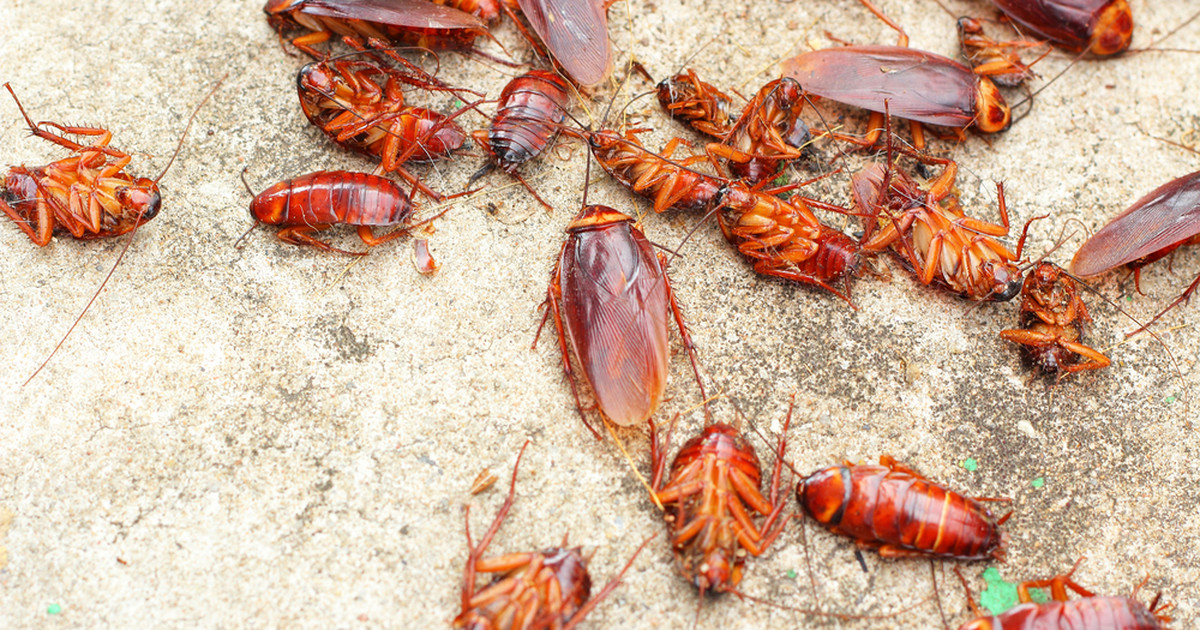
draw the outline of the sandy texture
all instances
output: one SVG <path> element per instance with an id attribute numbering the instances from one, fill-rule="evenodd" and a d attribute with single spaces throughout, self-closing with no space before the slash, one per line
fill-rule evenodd
<path id="1" fill-rule="evenodd" d="M 359 262 L 282 244 L 261 227 L 237 250 L 233 241 L 250 226 L 241 169 L 255 188 L 317 169 L 370 170 L 369 161 L 338 149 L 302 118 L 293 82 L 303 60 L 285 55 L 254 2 L 0 0 L 0 80 L 12 82 L 34 119 L 104 125 L 134 158 L 129 171 L 153 178 L 166 163 L 188 114 L 220 75 L 231 74 L 199 118 L 175 166 L 161 181 L 165 210 L 139 233 L 108 288 L 44 373 L 21 388 L 96 289 L 125 242 L 63 239 L 39 249 L 7 221 L 0 221 L 0 356 L 0 627 L 445 627 L 456 613 L 464 557 L 463 505 L 480 532 L 502 500 L 504 482 L 474 498 L 466 490 L 484 467 L 506 479 L 521 443 L 532 440 L 519 475 L 517 503 L 492 547 L 496 553 L 543 548 L 569 538 L 591 552 L 597 584 L 611 577 L 662 520 L 611 440 L 596 442 L 580 426 L 552 341 L 530 350 L 548 277 L 566 225 L 581 203 L 584 152 L 575 144 L 525 170 L 556 210 L 549 215 L 500 174 L 488 177 L 486 193 L 452 208 L 429 238 L 442 270 L 428 278 L 416 273 L 409 242 L 392 243 Z M 892 283 L 864 277 L 854 287 L 855 310 L 825 293 L 756 276 L 710 225 L 694 236 L 670 271 L 724 419 L 738 409 L 772 439 L 795 393 L 789 457 L 798 471 L 888 453 L 969 494 L 1015 498 L 1007 578 L 1046 576 L 1087 555 L 1077 579 L 1101 593 L 1124 594 L 1149 574 L 1148 590 L 1177 603 L 1175 628 L 1197 627 L 1200 568 L 1200 436 L 1188 427 L 1183 388 L 1198 389 L 1196 306 L 1177 309 L 1162 321 L 1183 380 L 1160 345 L 1145 336 L 1120 344 L 1130 325 L 1110 305 L 1088 296 L 1096 324 L 1090 340 L 1113 357 L 1112 368 L 1053 386 L 1026 382 L 1028 371 L 997 332 L 1016 323 L 1016 302 L 979 307 L 918 284 L 893 264 Z M 1005 181 L 1014 224 L 1050 212 L 1031 232 L 1032 253 L 1051 245 L 1065 225 L 1093 230 L 1147 191 L 1200 166 L 1200 158 L 1149 136 L 1196 142 L 1200 56 L 1150 53 L 1080 64 L 1039 97 L 1035 108 L 1004 135 L 938 146 L 961 163 L 964 202 L 977 217 L 995 218 L 995 180 Z M 776 61 L 834 36 L 861 43 L 893 43 L 894 34 L 851 0 L 738 3 L 635 0 L 612 7 L 610 27 L 619 62 L 634 56 L 657 78 L 690 64 L 710 81 L 750 94 L 773 76 Z M 815 586 L 823 609 L 871 616 L 918 605 L 892 620 L 825 622 L 830 628 L 939 627 L 927 561 L 885 561 L 867 552 L 865 574 L 854 559 L 853 544 L 806 527 Z M 698 596 L 679 579 L 661 533 L 585 628 L 683 627 L 694 620 Z M 785 606 L 814 607 L 800 524 L 795 522 L 764 557 L 749 561 L 744 592 Z M 1147 319 L 1200 272 L 1200 253 L 1191 248 L 1143 273 L 1143 297 L 1112 273 L 1098 287 L 1134 316 Z M 697 626 L 726 629 L 817 625 L 814 619 L 725 596 L 704 601 Z M 931 1 L 883 0 L 883 8 L 910 30 L 913 46 L 955 55 L 954 20 Z M 33 166 L 61 158 L 62 150 L 29 136 L 12 101 L 0 96 L 0 162 Z M 1133 0 L 1139 48 L 1185 20 L 1189 3 Z M 513 70 L 445 54 L 442 77 L 495 96 Z M 663 419 L 693 408 L 698 395 L 676 337 Z M 458 191 L 483 159 L 477 154 L 421 171 L 440 190 Z M 687 133 L 644 98 L 629 109 L 650 127 L 649 147 Z M 952 628 L 970 617 L 949 564 L 936 563 L 943 608 Z M 680 243 L 696 217 L 648 214 L 643 228 L 657 243 Z M 641 215 L 648 204 L 598 176 L 588 199 Z M 621 432 L 640 470 L 647 471 L 645 432 Z M 830 105 L 824 114 L 860 131 L 866 116 Z M 833 202 L 849 203 L 844 173 L 820 192 Z M 1173 37 L 1175 47 L 1200 48 L 1200 23 Z M 1037 70 L 1053 77 L 1070 59 L 1054 52 Z M 703 418 L 692 410 L 680 420 L 680 435 L 696 432 Z M 498 35 L 515 54 L 527 55 L 509 24 Z M 954 13 L 987 13 L 982 2 L 952 1 Z M 1082 241 L 1077 234 L 1052 259 L 1065 264 Z M 612 91 L 604 88 L 589 106 L 598 117 Z M 649 86 L 633 78 L 618 106 Z M 982 564 L 963 566 L 978 588 Z"/>

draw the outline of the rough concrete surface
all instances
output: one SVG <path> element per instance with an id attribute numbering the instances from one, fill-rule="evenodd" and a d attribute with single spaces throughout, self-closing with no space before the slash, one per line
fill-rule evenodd
<path id="1" fill-rule="evenodd" d="M 494 554 L 547 547 L 568 536 L 590 552 L 596 584 L 606 581 L 663 522 L 612 440 L 591 440 L 576 415 L 552 337 L 530 350 L 552 264 L 582 194 L 584 151 L 573 143 L 525 170 L 556 211 L 547 214 L 501 174 L 487 177 L 487 191 L 450 209 L 429 239 L 442 270 L 428 278 L 415 272 L 409 241 L 392 242 L 359 261 L 286 245 L 260 226 L 238 250 L 233 243 L 250 225 L 241 169 L 255 188 L 317 169 L 370 170 L 369 161 L 336 148 L 302 118 L 293 84 L 303 59 L 285 55 L 262 16 L 260 2 L 0 0 L 0 81 L 10 81 L 34 119 L 103 125 L 134 159 L 129 172 L 152 178 L 166 164 L 190 110 L 223 73 L 230 76 L 199 117 L 174 167 L 162 180 L 164 211 L 140 231 L 104 293 L 43 373 L 22 387 L 99 285 L 126 241 L 56 240 L 39 249 L 7 221 L 0 221 L 0 417 L 0 627 L 446 627 L 457 613 L 464 558 L 463 506 L 478 536 L 499 506 L 518 449 L 529 438 L 514 509 L 493 544 Z M 670 272 L 724 420 L 736 413 L 773 440 L 795 393 L 788 457 L 798 471 L 889 454 L 968 494 L 1015 499 L 1006 579 L 1046 577 L 1087 556 L 1076 579 L 1100 593 L 1124 594 L 1148 575 L 1143 601 L 1159 590 L 1175 604 L 1176 628 L 1198 627 L 1200 574 L 1200 435 L 1190 428 L 1184 390 L 1198 389 L 1196 305 L 1171 312 L 1159 327 L 1180 374 L 1161 345 L 1144 335 L 1122 344 L 1131 323 L 1092 295 L 1092 343 L 1112 355 L 1113 367 L 1052 386 L 1034 380 L 998 331 L 1014 325 L 1018 303 L 973 305 L 917 283 L 894 264 L 891 283 L 864 276 L 852 288 L 857 311 L 825 293 L 756 276 L 710 225 L 686 245 Z M 1198 169 L 1200 157 L 1150 137 L 1196 143 L 1200 56 L 1149 53 L 1079 64 L 1038 97 L 1031 113 L 1002 135 L 936 144 L 961 164 L 964 203 L 976 217 L 995 218 L 995 181 L 1004 180 L 1015 226 L 1036 215 L 1029 252 L 1043 252 L 1067 225 L 1091 231 L 1157 185 Z M 619 64 L 634 56 L 657 78 L 690 64 L 708 80 L 748 95 L 775 75 L 776 61 L 836 37 L 860 43 L 893 43 L 896 35 L 852 0 L 738 3 L 631 0 L 611 8 L 610 28 Z M 765 556 L 748 562 L 743 592 L 783 606 L 814 608 L 812 578 L 823 610 L 868 616 L 913 608 L 887 620 L 822 620 L 730 596 L 707 598 L 696 621 L 699 628 L 940 628 L 928 560 L 885 561 L 868 552 L 863 573 L 848 542 L 797 520 Z M 678 577 L 661 533 L 584 628 L 686 627 L 696 616 L 697 594 Z M 1142 274 L 1143 297 L 1117 272 L 1099 279 L 1098 289 L 1144 321 L 1200 273 L 1200 251 L 1186 248 Z M 955 56 L 954 20 L 930 0 L 879 1 L 919 47 Z M 588 199 L 641 215 L 649 238 L 672 247 L 681 241 L 697 217 L 649 212 L 647 202 L 596 175 Z M 0 96 L 0 162 L 33 166 L 63 157 L 61 149 L 29 136 L 12 101 Z M 677 435 L 691 435 L 703 423 L 685 355 L 673 335 L 672 375 L 659 420 L 684 412 Z M 445 79 L 495 96 L 514 70 L 448 53 L 440 64 Z M 1186 20 L 1194 3 L 1133 0 L 1139 48 Z M 436 188 L 456 192 L 483 160 L 476 151 L 454 162 L 417 170 Z M 950 562 L 933 564 L 947 621 L 953 628 L 970 617 Z M 644 140 L 654 148 L 676 135 L 697 139 L 642 98 L 629 111 L 657 131 Z M 648 471 L 645 431 L 619 432 L 643 475 Z M 823 103 L 823 114 L 861 132 L 865 115 Z M 503 478 L 492 490 L 472 498 L 467 488 L 485 467 Z M 825 199 L 850 203 L 845 172 L 823 183 Z M 1200 49 L 1200 22 L 1169 39 L 1171 47 Z M 1046 78 L 1066 67 L 1071 57 L 1056 51 L 1037 67 Z M 991 13 L 981 0 L 946 0 L 953 13 Z M 528 52 L 506 23 L 497 37 L 523 60 Z M 1050 258 L 1064 264 L 1083 241 L 1078 233 Z M 614 90 L 605 87 L 588 105 L 598 117 Z M 961 564 L 977 590 L 984 564 Z M 649 86 L 634 78 L 616 104 Z M 348 231 L 336 243 L 360 246 Z"/>

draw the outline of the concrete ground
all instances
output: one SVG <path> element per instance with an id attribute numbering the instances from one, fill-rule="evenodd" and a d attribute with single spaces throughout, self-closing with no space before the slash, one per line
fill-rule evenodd
<path id="1" fill-rule="evenodd" d="M 0 220 L 0 357 L 0 627 L 445 627 L 458 612 L 465 504 L 478 535 L 503 499 L 504 482 L 473 498 L 467 488 L 484 468 L 506 479 L 522 442 L 532 440 L 519 474 L 516 505 L 493 544 L 493 553 L 538 549 L 569 539 L 594 554 L 591 571 L 598 585 L 611 577 L 662 520 L 611 439 L 595 442 L 580 425 L 551 338 L 530 350 L 552 263 L 582 196 L 584 151 L 570 144 L 525 171 L 556 211 L 547 214 L 502 175 L 489 176 L 485 192 L 452 208 L 428 238 L 442 269 L 430 278 L 416 273 L 408 241 L 389 243 L 361 261 L 288 246 L 261 227 L 238 250 L 233 243 L 251 224 L 239 173 L 245 166 L 253 188 L 317 169 L 370 170 L 370 162 L 338 149 L 302 118 L 293 83 L 302 59 L 285 55 L 254 2 L 6 0 L 0 3 L 0 81 L 10 81 L 34 118 L 104 126 L 134 159 L 128 171 L 152 178 L 165 166 L 189 112 L 223 73 L 230 77 L 202 111 L 173 169 L 162 180 L 164 211 L 140 231 L 104 293 L 43 373 L 21 385 L 57 343 L 113 264 L 125 240 L 81 242 L 62 237 L 43 249 Z M 788 457 L 800 472 L 887 453 L 968 494 L 1015 498 L 1005 579 L 1042 578 L 1087 557 L 1076 579 L 1100 593 L 1124 594 L 1149 575 L 1142 599 L 1162 589 L 1180 629 L 1199 626 L 1200 436 L 1188 425 L 1198 388 L 1196 306 L 1175 309 L 1159 326 L 1166 348 L 1144 336 L 1122 342 L 1132 325 L 1106 302 L 1086 296 L 1096 322 L 1089 340 L 1114 358 L 1112 367 L 1051 386 L 1035 380 L 997 331 L 1015 325 L 1017 303 L 973 305 L 915 282 L 894 264 L 891 283 L 863 277 L 852 289 L 857 311 L 825 293 L 756 276 L 711 226 L 690 240 L 670 272 L 724 420 L 740 409 L 749 423 L 773 439 L 795 393 Z M 1092 230 L 1157 185 L 1198 169 L 1200 158 L 1150 136 L 1197 142 L 1200 56 L 1150 53 L 1079 64 L 1038 97 L 1032 112 L 1000 136 L 936 145 L 962 165 L 965 206 L 982 219 L 995 217 L 995 181 L 1004 180 L 1014 224 L 1050 212 L 1032 231 L 1030 253 L 1042 252 L 1064 230 Z M 838 39 L 892 44 L 895 35 L 852 0 L 734 4 L 703 1 L 641 0 L 613 6 L 609 24 L 619 63 L 636 56 L 656 78 L 690 65 L 710 81 L 749 94 L 774 76 L 777 60 Z M 940 628 L 929 561 L 885 561 L 868 552 L 863 572 L 848 541 L 796 522 L 764 557 L 750 560 L 742 587 L 747 594 L 793 608 L 822 609 L 864 616 L 911 609 L 886 620 L 826 621 L 728 596 L 705 600 L 696 627 Z M 584 628 L 684 627 L 696 618 L 697 593 L 678 578 L 661 533 Z M 1117 272 L 1099 279 L 1098 289 L 1135 317 L 1146 320 L 1200 273 L 1196 247 L 1144 272 L 1141 296 Z M 913 46 L 955 55 L 954 20 L 932 1 L 880 0 L 882 8 L 909 30 Z M 62 150 L 29 136 L 12 101 L 0 96 L 0 162 L 33 166 L 61 158 Z M 681 435 L 700 428 L 696 389 L 677 339 L 661 421 L 683 411 Z M 494 96 L 514 70 L 448 53 L 442 57 L 442 77 Z M 1188 3 L 1133 0 L 1139 49 L 1187 19 Z M 954 627 L 970 618 L 950 562 L 933 564 L 947 624 Z M 436 189 L 457 191 L 482 160 L 477 153 L 421 172 Z M 649 213 L 642 224 L 651 239 L 679 244 L 697 217 Z M 597 175 L 588 200 L 646 215 L 647 203 Z M 630 109 L 655 129 L 649 147 L 688 133 L 643 98 Z M 648 471 L 644 431 L 620 432 L 642 474 Z M 1169 39 L 1171 47 L 1200 49 L 1200 22 Z M 850 202 L 844 173 L 820 191 L 832 203 Z M 825 105 L 824 114 L 860 131 L 865 115 Z M 1069 56 L 1055 52 L 1036 68 L 1047 78 L 1067 67 Z M 983 1 L 946 0 L 953 13 L 989 13 Z M 1083 241 L 1078 233 L 1050 258 L 1064 264 Z M 516 55 L 526 51 L 507 24 L 497 34 Z M 984 564 L 961 564 L 977 590 Z M 605 87 L 588 106 L 599 113 L 613 92 Z M 634 78 L 617 103 L 648 87 Z"/>

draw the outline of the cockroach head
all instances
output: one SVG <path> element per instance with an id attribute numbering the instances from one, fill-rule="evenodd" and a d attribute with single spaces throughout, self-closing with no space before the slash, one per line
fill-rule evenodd
<path id="1" fill-rule="evenodd" d="M 983 262 L 981 266 L 983 275 L 993 280 L 994 286 L 985 300 L 996 302 L 1009 301 L 1020 294 L 1023 284 L 1023 276 L 1018 268 L 1005 262 L 1001 263 L 995 262 Z"/>
<path id="2" fill-rule="evenodd" d="M 736 567 L 730 558 L 726 557 L 726 550 L 718 546 L 707 553 L 692 580 L 695 586 L 703 592 L 712 592 L 721 593 L 736 585 L 735 577 L 736 573 Z"/>
<path id="3" fill-rule="evenodd" d="M 121 187 L 116 190 L 117 200 L 122 206 L 137 214 L 142 222 L 155 218 L 159 211 L 161 206 L 161 196 L 154 181 L 142 177 L 134 185 Z"/>

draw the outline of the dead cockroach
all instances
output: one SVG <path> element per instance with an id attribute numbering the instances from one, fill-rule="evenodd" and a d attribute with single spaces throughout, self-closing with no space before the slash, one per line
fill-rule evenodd
<path id="1" fill-rule="evenodd" d="M 993 4 L 1015 22 L 1037 35 L 1065 49 L 1078 52 L 1086 51 L 1098 56 L 1109 56 L 1123 52 L 1129 47 L 1134 27 L 1133 17 L 1127 0 L 991 0 Z"/>
<path id="2" fill-rule="evenodd" d="M 480 18 L 463 11 L 420 0 L 268 0 L 264 7 L 270 25 L 278 31 L 282 40 L 284 31 L 302 29 L 311 31 L 292 40 L 296 48 L 317 59 L 326 57 L 312 46 L 328 41 L 335 34 L 363 42 L 372 38 L 398 44 L 406 44 L 432 49 L 470 48 L 476 37 L 482 35 L 490 37 L 485 24 Z"/>
<path id="3" fill-rule="evenodd" d="M 1021 345 L 1022 354 L 1036 367 L 1060 380 L 1064 375 L 1079 371 L 1101 369 L 1109 366 L 1110 360 L 1104 354 L 1082 343 L 1084 328 L 1091 320 L 1086 307 L 1079 295 L 1076 283 L 1065 271 L 1052 263 L 1041 262 L 1024 279 L 1018 329 L 1000 331 L 1001 338 Z"/>
<path id="4" fill-rule="evenodd" d="M 723 190 L 718 220 L 725 238 L 754 263 L 755 272 L 797 282 L 816 285 L 835 294 L 853 307 L 846 288 L 840 291 L 833 284 L 848 278 L 857 270 L 860 262 L 859 244 L 843 234 L 819 222 L 808 205 L 820 203 L 797 195 L 785 200 L 763 191 L 754 190 L 739 182 L 732 182 Z M 847 211 L 822 202 L 818 207 L 841 212 Z"/>
<path id="5" fill-rule="evenodd" d="M 783 61 L 783 76 L 797 80 L 807 93 L 874 112 L 862 144 L 873 145 L 883 131 L 881 116 L 886 113 L 914 122 L 914 143 L 919 149 L 924 147 L 924 137 L 917 122 L 954 128 L 961 138 L 966 128 L 973 127 L 984 133 L 995 133 L 1005 130 L 1011 122 L 1011 110 L 996 86 L 988 77 L 978 75 L 962 64 L 937 54 L 908 48 L 908 37 L 900 27 L 885 16 L 867 0 L 859 0 L 900 34 L 899 46 L 847 46 L 811 51 Z"/>
<path id="6" fill-rule="evenodd" d="M 519 180 L 538 201 L 549 209 L 550 205 L 516 172 L 522 164 L 541 154 L 557 136 L 566 117 L 566 109 L 569 103 L 569 87 L 565 79 L 551 71 L 533 70 L 510 81 L 503 89 L 489 130 L 476 132 L 476 141 L 488 150 L 501 170 Z M 491 169 L 494 163 L 489 163 L 471 177 L 468 186 Z"/>
<path id="7" fill-rule="evenodd" d="M 66 233 L 77 239 L 88 240 L 131 234 L 109 272 L 67 332 L 47 357 L 24 383 L 30 382 L 48 363 L 97 299 L 126 253 L 138 227 L 157 216 L 162 204 L 158 183 L 171 167 L 198 112 L 224 81 L 222 77 L 194 109 L 168 163 L 155 179 L 135 178 L 124 171 L 132 159 L 130 155 L 110 146 L 112 133 L 100 127 L 69 126 L 47 121 L 36 124 L 30 119 L 10 85 L 5 83 L 32 134 L 71 151 L 74 155 L 41 167 L 14 166 L 9 169 L 0 188 L 0 208 L 37 246 L 47 246 L 55 233 Z M 90 144 L 81 144 L 60 134 L 95 138 Z M 56 129 L 56 133 L 44 127 Z"/>
<path id="8" fill-rule="evenodd" d="M 564 366 L 581 418 L 598 439 L 600 434 L 586 421 L 568 351 L 568 339 L 604 417 L 623 427 L 647 421 L 663 398 L 668 372 L 668 315 L 673 314 L 700 386 L 701 399 L 705 399 L 694 350 L 667 275 L 665 257 L 656 254 L 650 242 L 635 225 L 632 218 L 604 205 L 586 205 L 566 229 L 568 236 L 557 261 L 547 293 L 547 316 L 553 315 Z"/>
<path id="9" fill-rule="evenodd" d="M 799 115 L 804 103 L 804 94 L 799 83 L 792 79 L 785 78 L 772 81 L 763 86 L 747 105 L 733 127 L 721 143 L 709 143 L 706 148 L 710 154 L 727 160 L 730 174 L 752 185 L 774 177 L 785 162 L 801 157 L 801 148 L 812 138 L 808 128 Z"/>
<path id="10" fill-rule="evenodd" d="M 654 424 L 650 423 L 653 478 L 651 483 L 656 503 L 664 506 L 677 567 L 682 576 L 700 590 L 702 596 L 707 592 L 735 592 L 743 576 L 743 568 L 747 555 L 759 556 L 775 541 L 792 515 L 784 513 L 786 500 L 780 497 L 781 473 L 792 409 L 790 405 L 775 454 L 775 461 L 767 498 L 761 492 L 762 473 L 759 460 L 753 448 L 734 427 L 724 423 L 709 424 L 700 434 L 683 445 L 671 465 L 669 478 L 666 474 L 666 451 L 670 446 L 671 430 L 661 445 Z M 760 524 L 755 524 L 752 512 L 766 517 Z"/>
<path id="11" fill-rule="evenodd" d="M 800 504 L 806 513 L 834 533 L 854 538 L 860 547 L 877 549 L 883 557 L 930 556 L 969 560 L 1004 559 L 1007 534 L 998 529 L 1011 516 L 1011 512 L 997 520 L 980 502 L 988 499 L 969 498 L 938 485 L 884 454 L 880 459 L 880 465 L 846 463 L 817 471 L 799 482 L 796 492 Z"/>
<path id="12" fill-rule="evenodd" d="M 1172 619 L 1166 614 L 1170 604 L 1159 604 L 1161 593 L 1155 597 L 1148 607 L 1135 598 L 1144 582 L 1136 587 L 1130 597 L 1097 596 L 1073 581 L 1071 577 L 1083 559 L 1079 559 L 1069 573 L 1044 580 L 1024 582 L 1018 585 L 1017 593 L 1020 604 L 998 615 L 985 615 L 975 603 L 965 579 L 959 574 L 967 593 L 968 603 L 976 619 L 960 626 L 959 630 L 1053 630 L 1066 628 L 1072 630 L 1165 630 Z M 1050 588 L 1052 601 L 1044 603 L 1035 603 L 1028 590 L 1032 588 Z M 1082 599 L 1070 600 L 1067 589 L 1075 591 Z"/>
<path id="13" fill-rule="evenodd" d="M 521 11 L 537 34 L 545 44 L 554 60 L 572 80 L 583 86 L 595 86 L 608 76 L 612 67 L 612 53 L 607 24 L 607 8 L 614 0 L 518 0 Z"/>
<path id="14" fill-rule="evenodd" d="M 473 103 L 448 116 L 422 108 L 406 105 L 400 83 L 412 81 L 412 77 L 365 60 L 351 61 L 344 60 L 313 62 L 302 68 L 297 77 L 297 88 L 302 109 L 310 122 L 342 147 L 381 159 L 376 174 L 394 172 L 432 198 L 440 200 L 442 196 L 423 184 L 402 166 L 407 162 L 429 162 L 446 157 L 465 143 L 466 133 L 452 120 L 477 104 Z"/>
<path id="15" fill-rule="evenodd" d="M 689 69 L 685 72 L 663 80 L 656 86 L 656 94 L 660 104 L 671 117 L 687 124 L 696 130 L 720 140 L 724 140 L 733 127 L 736 120 L 731 98 L 712 85 L 700 80 L 694 70 Z"/>
<path id="16" fill-rule="evenodd" d="M 633 192 L 652 199 L 655 212 L 663 212 L 669 209 L 692 211 L 707 209 L 718 199 L 727 183 L 724 179 L 691 169 L 687 165 L 705 161 L 705 156 L 694 156 L 681 162 L 672 159 L 675 150 L 684 141 L 678 138 L 672 139 L 660 154 L 647 150 L 636 137 L 649 129 L 638 128 L 627 130 L 624 134 L 612 129 L 578 132 L 589 144 L 592 154 L 609 175 Z"/>
<path id="17" fill-rule="evenodd" d="M 1200 171 L 1173 180 L 1149 193 L 1113 219 L 1084 243 L 1072 259 L 1071 272 L 1084 277 L 1097 275 L 1121 265 L 1128 265 L 1134 269 L 1135 283 L 1140 282 L 1140 271 L 1142 267 L 1166 256 L 1179 247 L 1200 242 Z M 1138 331 L 1150 326 L 1174 306 L 1187 301 L 1200 284 L 1199 276 L 1185 291 Z"/>
<path id="18" fill-rule="evenodd" d="M 1007 87 L 1016 87 L 1036 76 L 1031 66 L 1046 55 L 1050 49 L 1044 42 L 1025 40 L 1000 41 L 992 38 L 984 30 L 984 20 L 972 17 L 961 17 L 957 23 L 960 46 L 963 56 L 976 74 L 989 77 L 996 84 Z M 1033 62 L 1025 64 L 1020 55 L 1022 51 L 1040 47 L 1045 48 L 1045 52 Z"/>
<path id="19" fill-rule="evenodd" d="M 488 530 L 477 546 L 471 540 L 468 506 L 466 532 L 468 552 L 462 587 L 462 611 L 453 621 L 453 628 L 469 630 L 567 630 L 573 628 L 619 585 L 622 577 L 653 536 L 643 542 L 617 576 L 591 597 L 591 579 L 587 569 L 588 559 L 584 557 L 579 547 L 567 548 L 552 548 L 542 552 L 514 553 L 492 558 L 482 558 L 513 504 L 517 472 L 527 441 L 517 458 L 508 495 Z M 477 573 L 496 573 L 489 585 L 477 591 L 475 582 Z"/>
<path id="20" fill-rule="evenodd" d="M 1028 231 L 1028 222 L 1014 253 L 994 238 L 1009 233 L 1009 222 L 1002 182 L 997 184 L 1001 224 L 990 223 L 966 216 L 956 196 L 951 193 L 958 167 L 950 160 L 939 160 L 945 165 L 942 174 L 925 190 L 906 173 L 890 164 L 871 163 L 852 177 L 853 194 L 859 212 L 868 217 L 862 244 L 863 253 L 878 253 L 888 248 L 926 284 L 936 284 L 967 298 L 978 300 L 1007 301 L 1018 295 L 1022 286 L 1022 275 L 1017 265 Z"/>
<path id="21" fill-rule="evenodd" d="M 296 245 L 308 245 L 323 251 L 365 256 L 367 252 L 353 252 L 335 248 L 312 234 L 338 224 L 356 226 L 359 238 L 371 248 L 407 234 L 418 224 L 411 223 L 414 207 L 407 194 L 392 180 L 366 173 L 335 171 L 319 171 L 276 183 L 255 196 L 245 181 L 243 172 L 243 181 L 248 192 L 254 196 L 249 209 L 256 222 L 282 227 L 277 234 L 279 240 Z M 403 228 L 381 236 L 374 236 L 372 227 L 395 227 Z"/>

